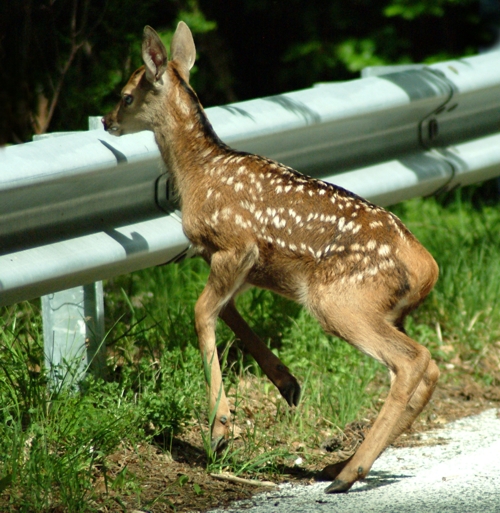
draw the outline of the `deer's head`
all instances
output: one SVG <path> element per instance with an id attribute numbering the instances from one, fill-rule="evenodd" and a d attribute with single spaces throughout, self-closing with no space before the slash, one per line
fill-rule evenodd
<path id="1" fill-rule="evenodd" d="M 135 133 L 144 130 L 153 130 L 154 120 L 158 115 L 166 115 L 163 99 L 167 93 L 171 80 L 169 76 L 169 68 L 172 62 L 185 81 L 189 83 L 189 72 L 195 61 L 196 51 L 191 32 L 187 25 L 181 21 L 178 25 L 171 44 L 171 62 L 168 61 L 167 51 L 156 31 L 147 25 L 144 29 L 142 48 L 142 57 L 144 64 L 134 72 L 121 92 L 121 100 L 113 110 L 102 118 L 103 127 L 112 134 L 118 136 L 125 134 Z"/>

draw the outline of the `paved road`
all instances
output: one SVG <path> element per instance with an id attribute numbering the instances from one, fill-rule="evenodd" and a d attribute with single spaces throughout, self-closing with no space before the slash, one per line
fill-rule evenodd
<path id="1" fill-rule="evenodd" d="M 458 420 L 442 429 L 425 434 L 425 438 L 431 441 L 439 440 L 443 444 L 414 448 L 388 449 L 374 465 L 366 481 L 355 484 L 348 494 L 330 495 L 324 493 L 325 482 L 307 486 L 282 485 L 275 491 L 261 494 L 250 500 L 240 501 L 225 510 L 212 510 L 212 513 L 310 513 L 421 513 L 500 513 L 500 410 L 493 409 L 476 416 Z"/>

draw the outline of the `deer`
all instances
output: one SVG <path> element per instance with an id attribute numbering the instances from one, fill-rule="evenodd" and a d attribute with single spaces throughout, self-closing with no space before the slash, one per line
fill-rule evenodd
<path id="1" fill-rule="evenodd" d="M 324 491 L 328 493 L 347 492 L 354 483 L 365 478 L 379 455 L 403 432 L 408 429 L 430 400 L 439 378 L 439 370 L 428 349 L 409 337 L 404 330 L 404 318 L 428 296 L 438 278 L 439 270 L 434 258 L 394 214 L 340 187 L 302 174 L 269 158 L 232 149 L 218 138 L 189 80 L 196 53 L 192 32 L 181 20 L 171 41 L 170 56 L 156 32 L 149 25 L 144 28 L 142 47 L 143 66 L 136 70 L 122 90 L 119 104 L 102 119 L 105 130 L 117 136 L 152 130 L 162 158 L 172 178 L 180 201 L 183 230 L 195 250 L 210 266 L 207 282 L 194 307 L 194 322 L 202 359 L 208 363 L 207 381 L 210 411 L 214 412 L 211 434 L 212 446 L 216 449 L 225 445 L 232 428 L 231 413 L 223 386 L 216 346 L 215 326 L 219 316 L 229 325 L 283 391 L 290 404 L 297 404 L 299 391 L 295 379 L 245 322 L 235 307 L 235 297 L 250 286 L 264 288 L 298 302 L 314 316 L 327 334 L 337 336 L 385 366 L 390 374 L 390 388 L 382 408 L 363 441 L 354 454 L 338 464 L 327 466 L 321 474 L 331 482 Z"/>

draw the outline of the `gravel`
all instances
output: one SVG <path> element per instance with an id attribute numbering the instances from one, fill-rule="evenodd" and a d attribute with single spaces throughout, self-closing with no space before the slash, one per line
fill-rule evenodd
<path id="1" fill-rule="evenodd" d="M 325 494 L 324 490 L 328 483 L 316 483 L 308 486 L 284 484 L 274 491 L 260 494 L 251 499 L 234 503 L 230 508 L 211 510 L 211 513 L 239 513 L 243 511 L 254 513 L 356 512 L 371 513 L 447 513 L 500 512 L 500 410 L 492 409 L 478 415 L 453 422 L 441 429 L 423 434 L 421 439 L 431 445 L 407 448 L 389 448 L 375 463 L 366 480 L 355 484 L 347 494 L 333 495 Z"/>

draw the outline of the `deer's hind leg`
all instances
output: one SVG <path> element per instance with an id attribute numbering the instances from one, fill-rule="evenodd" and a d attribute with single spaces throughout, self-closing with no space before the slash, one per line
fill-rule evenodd
<path id="1" fill-rule="evenodd" d="M 439 370 L 434 360 L 430 360 L 426 370 L 416 390 L 409 401 L 402 415 L 398 420 L 381 452 L 392 443 L 404 432 L 411 427 L 414 421 L 422 411 L 431 398 L 437 383 L 439 376 Z M 318 479 L 324 481 L 335 481 L 325 490 L 329 493 L 341 492 L 346 491 L 343 487 L 342 480 L 337 478 L 341 472 L 354 457 L 354 455 L 344 461 L 325 467 L 319 475 Z M 391 382 L 393 376 L 391 372 Z"/>
<path id="2" fill-rule="evenodd" d="M 362 479 L 367 475 L 375 460 L 387 446 L 393 440 L 405 429 L 409 427 L 431 397 L 439 373 L 427 349 L 414 341 L 390 323 L 377 306 L 376 297 L 370 298 L 370 290 L 351 288 L 347 294 L 340 294 L 342 301 L 330 294 L 323 294 L 321 302 L 312 308 L 327 333 L 339 335 L 355 347 L 377 360 L 389 369 L 391 376 L 391 387 L 387 398 L 374 424 L 363 442 L 355 454 L 341 466 L 332 469 L 331 478 L 336 480 L 325 490 L 329 493 L 346 492 L 355 481 Z M 324 472 L 328 474 L 328 467 Z"/>
<path id="3" fill-rule="evenodd" d="M 231 300 L 223 310 L 219 314 L 220 317 L 240 339 L 244 345 L 246 350 L 251 354 L 266 375 L 278 389 L 287 402 L 291 406 L 297 406 L 300 400 L 301 388 L 296 378 L 291 374 L 289 370 L 280 360 L 253 331 L 242 317 L 237 310 L 233 300 Z"/>
<path id="4" fill-rule="evenodd" d="M 212 448 L 217 451 L 224 446 L 231 429 L 230 409 L 223 386 L 220 364 L 217 353 L 215 331 L 217 319 L 224 306 L 230 301 L 237 290 L 243 285 L 250 270 L 258 258 L 258 250 L 255 246 L 246 247 L 241 251 L 219 251 L 213 254 L 210 260 L 210 273 L 206 285 L 195 306 L 195 326 L 198 337 L 199 346 L 205 370 L 205 374 L 209 396 L 209 407 L 210 415 L 213 419 L 212 426 Z"/>

